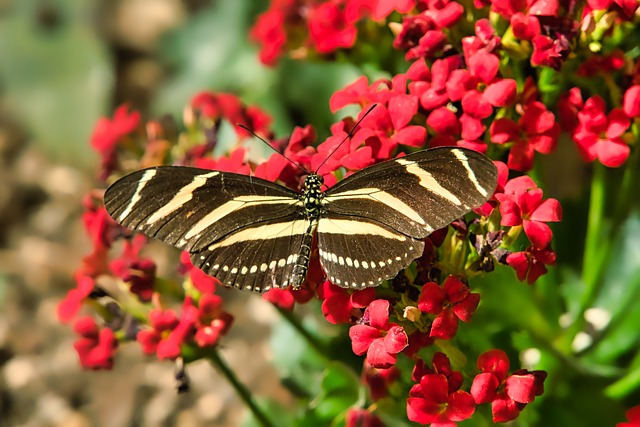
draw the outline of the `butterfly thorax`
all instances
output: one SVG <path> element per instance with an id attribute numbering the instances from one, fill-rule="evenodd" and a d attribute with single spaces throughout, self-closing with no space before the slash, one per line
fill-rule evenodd
<path id="1" fill-rule="evenodd" d="M 313 221 L 318 219 L 320 215 L 322 207 L 322 201 L 324 194 L 321 188 L 323 181 L 322 176 L 315 174 L 311 174 L 306 177 L 304 184 L 303 201 L 306 216 Z"/>

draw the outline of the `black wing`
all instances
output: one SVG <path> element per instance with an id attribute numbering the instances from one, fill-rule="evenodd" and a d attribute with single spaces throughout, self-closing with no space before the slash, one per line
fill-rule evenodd
<path id="1" fill-rule="evenodd" d="M 429 234 L 484 203 L 492 196 L 497 182 L 497 170 L 490 159 L 474 151 L 455 147 L 441 147 L 418 152 L 369 167 L 355 173 L 328 190 L 323 201 L 325 215 L 320 220 L 318 228 L 318 245 L 321 255 L 321 262 L 328 277 L 338 285 L 359 288 L 378 285 L 382 280 L 393 276 L 421 254 L 424 246 L 421 240 Z M 359 266 L 354 269 L 356 258 Z"/>
<path id="2" fill-rule="evenodd" d="M 120 224 L 190 252 L 193 263 L 207 273 L 216 277 L 227 285 L 243 289 L 262 290 L 266 287 L 278 286 L 288 280 L 296 263 L 287 262 L 300 253 L 308 223 L 304 218 L 304 209 L 298 193 L 265 180 L 238 174 L 175 166 L 163 166 L 135 172 L 120 179 L 107 189 L 104 199 L 107 212 Z M 264 269 L 263 263 L 269 267 L 268 272 Z"/>

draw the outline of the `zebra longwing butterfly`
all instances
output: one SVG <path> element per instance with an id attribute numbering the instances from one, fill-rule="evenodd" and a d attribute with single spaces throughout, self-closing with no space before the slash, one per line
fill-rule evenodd
<path id="1" fill-rule="evenodd" d="M 356 172 L 327 190 L 322 192 L 322 177 L 314 173 L 307 175 L 302 194 L 264 179 L 232 173 L 177 166 L 163 166 L 137 171 L 120 179 L 107 189 L 104 198 L 107 211 L 120 224 L 190 252 L 192 263 L 227 286 L 260 292 L 275 287 L 299 287 L 306 277 L 314 232 L 317 230 L 317 242 L 321 265 L 328 279 L 341 287 L 359 289 L 377 285 L 394 276 L 422 254 L 426 236 L 482 204 L 492 196 L 497 180 L 497 170 L 488 158 L 474 151 L 455 147 L 441 147 L 421 151 L 373 165 Z"/>

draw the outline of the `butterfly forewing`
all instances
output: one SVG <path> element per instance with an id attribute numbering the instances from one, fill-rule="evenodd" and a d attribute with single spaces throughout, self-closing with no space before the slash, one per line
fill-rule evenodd
<path id="1" fill-rule="evenodd" d="M 267 286 L 278 286 L 289 278 L 298 260 L 304 262 L 303 257 L 298 257 L 304 237 L 300 230 L 308 231 L 309 222 L 304 215 L 304 209 L 298 193 L 265 180 L 238 174 L 185 167 L 165 166 L 138 171 L 124 177 L 108 188 L 105 194 L 105 206 L 109 214 L 120 224 L 190 252 L 193 263 L 207 273 L 215 276 L 226 284 L 243 289 L 263 290 Z M 263 271 L 265 263 L 269 271 Z"/>
<path id="2" fill-rule="evenodd" d="M 375 232 L 364 225 L 361 233 L 351 232 L 347 226 L 342 233 L 337 227 L 324 227 L 322 218 L 318 232 L 318 245 L 321 253 L 336 253 L 337 261 L 333 256 L 320 259 L 328 276 L 333 276 L 336 284 L 347 287 L 377 286 L 382 280 L 393 276 L 421 254 L 423 246 L 410 244 L 400 245 L 401 237 L 405 237 L 409 243 L 421 239 L 485 202 L 493 194 L 497 179 L 496 168 L 488 158 L 476 152 L 460 148 L 443 147 L 417 152 L 403 157 L 378 164 L 355 173 L 328 190 L 323 202 L 327 217 L 346 217 L 354 227 L 358 222 L 365 224 L 370 220 L 385 226 L 392 235 L 378 245 L 367 250 L 359 249 L 362 256 L 385 268 L 386 275 L 370 284 L 371 278 L 375 276 L 370 268 L 363 268 L 361 261 L 358 267 L 340 264 L 342 252 L 353 251 L 352 247 L 362 248 Z M 398 261 L 387 266 L 389 260 Z M 371 267 L 371 261 L 364 266 Z"/>

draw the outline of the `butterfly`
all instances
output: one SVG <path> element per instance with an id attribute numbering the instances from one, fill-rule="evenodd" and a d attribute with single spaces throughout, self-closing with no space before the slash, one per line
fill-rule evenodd
<path id="1" fill-rule="evenodd" d="M 180 166 L 158 166 L 134 172 L 118 180 L 105 191 L 104 205 L 113 219 L 120 224 L 189 252 L 192 263 L 227 286 L 258 292 L 289 286 L 297 289 L 306 278 L 313 239 L 316 232 L 320 262 L 328 280 L 341 287 L 355 289 L 377 286 L 406 267 L 423 253 L 425 237 L 482 204 L 492 196 L 497 182 L 497 171 L 492 161 L 478 152 L 458 147 L 440 147 L 420 151 L 370 166 L 356 172 L 324 191 L 322 176 L 313 172 L 306 176 L 302 193 L 266 180 L 240 174 Z"/>

